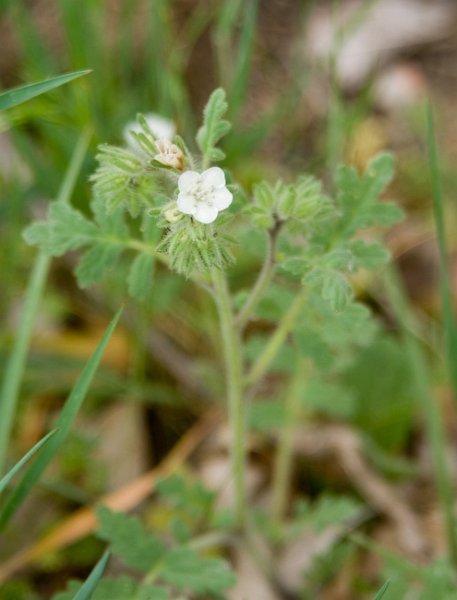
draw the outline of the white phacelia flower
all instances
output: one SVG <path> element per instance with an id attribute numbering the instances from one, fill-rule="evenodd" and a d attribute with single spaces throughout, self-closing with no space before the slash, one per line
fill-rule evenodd
<path id="1" fill-rule="evenodd" d="M 233 197 L 232 193 L 227 189 L 225 181 L 225 175 L 222 169 L 218 167 L 212 167 L 201 173 L 193 171 L 186 171 L 180 176 L 178 181 L 179 193 L 177 200 L 177 207 L 181 212 L 191 215 L 198 221 L 205 224 L 212 223 L 217 218 L 218 212 L 225 209 L 232 203 Z"/>
<path id="2" fill-rule="evenodd" d="M 176 133 L 176 127 L 173 121 L 155 113 L 149 113 L 144 116 L 146 122 L 153 134 L 159 139 L 163 139 L 171 141 L 174 137 Z M 137 153 L 143 153 L 142 149 L 139 149 L 135 139 L 130 132 L 142 133 L 142 129 L 137 121 L 131 121 L 124 127 L 123 136 L 130 149 Z"/>
<path id="3" fill-rule="evenodd" d="M 153 158 L 157 161 L 164 165 L 178 170 L 182 170 L 184 165 L 184 158 L 183 153 L 179 147 L 171 142 L 167 139 L 161 137 L 155 144 L 158 154 Z"/>

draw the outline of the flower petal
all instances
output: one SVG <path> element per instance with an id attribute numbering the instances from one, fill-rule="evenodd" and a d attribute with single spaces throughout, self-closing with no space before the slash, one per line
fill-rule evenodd
<path id="1" fill-rule="evenodd" d="M 181 174 L 178 180 L 178 187 L 180 192 L 188 192 L 200 181 L 201 175 L 194 171 L 186 171 L 182 174 Z"/>
<path id="2" fill-rule="evenodd" d="M 233 194 L 225 187 L 223 188 L 214 190 L 212 198 L 212 202 L 215 207 L 219 210 L 223 210 L 227 208 L 232 202 L 233 198 Z"/>
<path id="3" fill-rule="evenodd" d="M 205 186 L 207 185 L 216 188 L 220 188 L 225 186 L 225 175 L 223 170 L 219 167 L 211 167 L 203 172 L 201 175 L 201 178 Z"/>
<path id="4" fill-rule="evenodd" d="M 194 215 L 197 210 L 197 205 L 193 196 L 185 193 L 179 193 L 177 200 L 177 206 L 178 210 L 186 214 Z"/>
<path id="5" fill-rule="evenodd" d="M 206 224 L 212 223 L 216 219 L 218 214 L 218 210 L 215 206 L 211 206 L 201 203 L 200 203 L 194 215 L 195 219 L 200 222 Z"/>

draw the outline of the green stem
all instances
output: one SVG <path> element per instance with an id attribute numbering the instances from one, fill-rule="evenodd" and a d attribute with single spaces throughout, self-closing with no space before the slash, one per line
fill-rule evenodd
<path id="1" fill-rule="evenodd" d="M 457 567 L 457 525 L 454 510 L 454 503 L 455 497 L 446 452 L 447 443 L 445 430 L 439 405 L 430 393 L 427 362 L 420 346 L 412 333 L 417 330 L 417 326 L 403 289 L 401 281 L 395 271 L 392 268 L 386 272 L 385 285 L 393 311 L 402 329 L 402 335 L 404 348 L 409 361 L 415 387 L 415 394 L 421 406 L 424 418 L 426 431 L 432 454 L 438 494 L 445 521 L 449 555 L 453 565 Z"/>
<path id="2" fill-rule="evenodd" d="M 268 342 L 265 346 L 263 351 L 260 355 L 248 374 L 246 380 L 247 384 L 254 386 L 263 377 L 295 324 L 303 306 L 305 299 L 305 291 L 301 289 L 278 325 L 275 331 Z"/>
<path id="3" fill-rule="evenodd" d="M 236 326 L 242 331 L 249 320 L 254 310 L 269 284 L 274 271 L 275 265 L 274 255 L 275 251 L 277 238 L 280 228 L 279 222 L 275 227 L 268 232 L 267 245 L 267 249 L 263 265 L 256 281 L 245 303 L 236 318 Z"/>
<path id="4" fill-rule="evenodd" d="M 35 318 L 39 302 L 41 298 L 50 264 L 50 257 L 42 251 L 37 256 L 26 294 L 25 304 L 17 332 L 17 336 L 9 359 L 6 366 L 4 379 L 0 394 L 0 473 L 4 471 L 8 446 L 21 382 L 25 368 L 25 364 Z"/>
<path id="5" fill-rule="evenodd" d="M 235 488 L 235 509 L 238 524 L 243 527 L 246 521 L 245 458 L 245 415 L 243 399 L 242 368 L 242 356 L 240 336 L 235 327 L 231 300 L 226 278 L 221 271 L 214 269 L 212 275 L 215 294 L 215 299 L 219 315 L 225 362 L 227 394 L 229 417 L 232 438 L 231 449 L 231 456 L 232 472 Z"/>
<path id="6" fill-rule="evenodd" d="M 280 431 L 273 476 L 272 507 L 272 514 L 274 521 L 280 526 L 285 513 L 287 501 L 289 495 L 293 458 L 293 447 L 296 431 L 296 426 L 300 413 L 301 404 L 300 391 L 300 385 L 303 378 L 303 361 L 298 361 L 295 371 L 288 388 L 285 401 L 285 421 Z"/>
<path id="7" fill-rule="evenodd" d="M 37 309 L 44 287 L 49 269 L 51 258 L 42 251 L 37 256 L 28 286 L 26 294 L 23 312 L 11 354 L 6 366 L 4 378 L 0 393 L 0 474 L 4 471 L 8 446 L 21 382 L 25 367 L 26 359 Z M 72 192 L 89 144 L 90 136 L 89 131 L 84 131 L 81 135 L 76 146 L 56 199 L 57 202 L 68 202 Z"/>

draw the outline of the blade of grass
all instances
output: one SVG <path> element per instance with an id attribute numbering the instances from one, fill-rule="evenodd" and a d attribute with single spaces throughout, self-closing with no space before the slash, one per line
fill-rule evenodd
<path id="1" fill-rule="evenodd" d="M 43 81 L 25 85 L 8 90 L 4 92 L 0 93 L 0 110 L 4 110 L 22 103 L 33 98 L 91 72 L 91 69 L 87 69 L 57 76 Z"/>
<path id="2" fill-rule="evenodd" d="M 233 72 L 233 64 L 231 46 L 231 42 L 238 18 L 243 5 L 243 0 L 226 0 L 222 3 L 214 28 L 214 43 L 218 70 L 219 84 L 223 87 L 228 89 L 230 86 L 230 82 Z"/>
<path id="3" fill-rule="evenodd" d="M 86 365 L 72 390 L 55 423 L 57 432 L 49 442 L 32 465 L 28 469 L 20 483 L 12 492 L 0 512 L 0 530 L 2 530 L 26 497 L 61 447 L 68 435 L 74 420 L 82 404 L 105 350 L 122 312 L 122 307 L 112 320 L 93 355 Z"/>
<path id="4" fill-rule="evenodd" d="M 41 251 L 36 259 L 26 293 L 23 312 L 11 354 L 7 363 L 4 377 L 0 391 L 0 473 L 4 470 L 7 450 L 21 382 L 25 368 L 25 364 L 38 305 L 41 299 L 51 259 Z M 68 201 L 72 192 L 86 152 L 90 136 L 85 131 L 81 136 L 75 150 L 57 197 L 57 201 Z"/>
<path id="5" fill-rule="evenodd" d="M 232 79 L 228 94 L 229 114 L 230 118 L 234 119 L 243 103 L 246 97 L 249 81 L 252 52 L 256 28 L 258 4 L 257 0 L 250 0 L 245 6 L 245 11 L 239 43 L 239 49 Z"/>
<path id="6" fill-rule="evenodd" d="M 55 434 L 57 430 L 55 429 L 51 431 L 36 443 L 8 472 L 0 481 L 0 494 L 1 494 L 16 474 L 22 467 L 43 445 Z"/>
<path id="7" fill-rule="evenodd" d="M 390 584 L 390 582 L 388 579 L 376 594 L 374 598 L 374 600 L 381 600 L 388 588 Z"/>
<path id="8" fill-rule="evenodd" d="M 405 353 L 409 360 L 415 386 L 415 390 L 424 418 L 427 437 L 431 448 L 438 494 L 446 529 L 449 556 L 453 565 L 457 567 L 457 539 L 456 518 L 454 512 L 454 491 L 449 472 L 449 466 L 446 455 L 446 436 L 439 405 L 434 397 L 430 393 L 427 362 L 422 350 L 414 333 L 418 328 L 400 279 L 392 266 L 391 267 L 385 271 L 384 280 L 384 286 L 392 309 L 400 329 L 402 342 Z"/>
<path id="9" fill-rule="evenodd" d="M 106 551 L 99 560 L 89 575 L 87 579 L 80 589 L 73 598 L 73 600 L 89 600 L 103 574 L 110 556 L 110 552 Z"/>
<path id="10" fill-rule="evenodd" d="M 426 104 L 427 142 L 430 168 L 432 183 L 434 216 L 440 260 L 440 287 L 444 329 L 444 335 L 448 367 L 455 405 L 457 408 L 457 321 L 454 314 L 446 242 L 444 214 L 444 204 L 435 131 L 433 113 L 431 103 Z"/>

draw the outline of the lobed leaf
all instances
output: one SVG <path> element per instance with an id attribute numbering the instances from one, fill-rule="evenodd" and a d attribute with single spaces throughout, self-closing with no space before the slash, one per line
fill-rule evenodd
<path id="1" fill-rule="evenodd" d="M 100 537 L 110 543 L 113 553 L 122 558 L 125 563 L 141 571 L 146 572 L 150 570 L 163 556 L 166 550 L 162 543 L 157 537 L 146 531 L 138 519 L 124 513 L 114 512 L 107 508 L 102 506 L 97 509 L 97 516 L 100 524 L 99 535 Z"/>
<path id="2" fill-rule="evenodd" d="M 204 112 L 203 126 L 199 130 L 196 137 L 197 143 L 204 156 L 205 165 L 222 160 L 226 156 L 221 150 L 215 147 L 219 140 L 229 132 L 231 125 L 228 121 L 222 118 L 228 108 L 225 91 L 221 88 L 217 88 L 211 95 L 205 107 Z"/>

